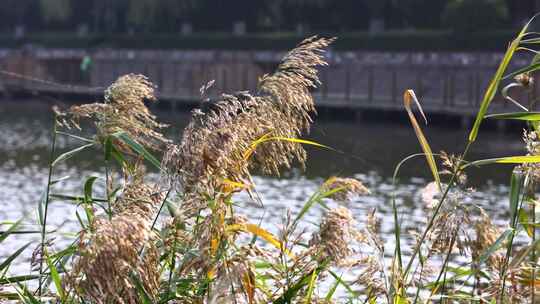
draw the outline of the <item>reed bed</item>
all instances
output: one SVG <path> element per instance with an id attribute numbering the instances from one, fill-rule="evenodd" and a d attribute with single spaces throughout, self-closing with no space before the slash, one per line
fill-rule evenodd
<path id="1" fill-rule="evenodd" d="M 295 164 L 305 165 L 307 157 L 304 145 L 333 150 L 325 145 L 304 139 L 316 113 L 311 91 L 320 84 L 316 68 L 326 65 L 324 51 L 335 39 L 312 37 L 303 41 L 285 56 L 274 73 L 260 77 L 257 92 L 244 91 L 223 95 L 217 100 L 206 100 L 205 93 L 212 83 L 201 87 L 201 107 L 192 111 L 191 120 L 179 138 L 168 139 L 160 132 L 165 128 L 147 108 L 146 103 L 155 101 L 155 87 L 145 76 L 131 74 L 120 77 L 105 92 L 105 101 L 62 109 L 55 108 L 48 182 L 44 195 L 37 208 L 40 242 L 24 246 L 0 263 L 0 299 L 25 303 L 430 303 L 535 303 L 538 297 L 536 192 L 540 178 L 540 113 L 532 112 L 536 100 L 516 100 L 509 96 L 509 87 L 531 92 L 534 82 L 532 72 L 540 68 L 536 55 L 531 64 L 515 72 L 507 72 L 508 64 L 516 52 L 531 52 L 540 41 L 537 33 L 528 33 L 528 23 L 510 45 L 486 92 L 463 154 L 433 153 L 412 108 L 416 104 L 425 118 L 413 89 L 404 92 L 404 106 L 423 151 L 397 163 L 394 180 L 399 177 L 399 169 L 414 157 L 425 157 L 434 181 L 425 186 L 418 204 L 424 204 L 428 215 L 424 226 L 412 232 L 400 229 L 401 216 L 395 200 L 384 202 L 393 205 L 393 218 L 379 218 L 375 210 L 356 219 L 344 204 L 329 209 L 326 201 L 345 202 L 355 196 L 368 194 L 369 190 L 359 180 L 336 176 L 328 178 L 295 215 L 283 209 L 285 216 L 278 232 L 271 233 L 252 220 L 238 214 L 235 193 L 247 192 L 253 201 L 264 206 L 251 176 L 252 172 L 278 175 Z M 97 149 L 102 156 L 106 183 L 105 195 L 99 198 L 92 191 L 96 177 L 86 178 L 81 196 L 54 194 L 54 198 L 76 202 L 80 211 L 73 215 L 81 225 L 75 243 L 61 250 L 51 245 L 55 236 L 47 227 L 47 212 L 56 178 L 55 166 L 85 149 Z M 510 183 L 508 226 L 495 227 L 486 211 L 468 200 L 472 190 L 467 187 L 467 168 L 500 163 L 515 164 Z M 480 125 L 486 119 L 518 119 L 527 123 L 523 136 L 527 155 L 468 161 L 467 152 L 478 136 Z M 26 275 L 9 276 L 9 267 L 22 252 L 33 248 L 33 271 Z M 519 112 L 486 115 L 491 102 L 498 92 L 518 106 Z M 312 233 L 306 233 L 299 225 L 310 208 L 323 208 L 324 215 Z M 394 221 L 396 248 L 386 248 L 379 231 L 381 221 Z M 73 150 L 58 155 L 55 146 L 58 136 L 69 136 L 83 143 Z M 78 133 L 80 119 L 93 122 L 95 136 L 87 139 Z M 0 235 L 0 242 L 5 244 L 19 234 L 20 220 Z M 147 167 L 159 170 L 160 178 L 155 184 L 147 181 Z M 412 248 L 401 248 L 403 238 L 414 238 Z M 515 244 L 517 234 L 525 236 L 528 241 Z"/>

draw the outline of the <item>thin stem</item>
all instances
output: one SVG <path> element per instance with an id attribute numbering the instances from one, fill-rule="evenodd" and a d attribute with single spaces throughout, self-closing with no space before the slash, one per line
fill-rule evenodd
<path id="1" fill-rule="evenodd" d="M 176 234 L 177 228 L 175 225 L 174 230 L 174 238 L 172 251 L 171 255 L 171 259 L 169 272 L 168 283 L 168 294 L 170 295 L 172 287 L 172 281 L 174 270 L 176 267 L 176 249 L 177 243 Z"/>
<path id="2" fill-rule="evenodd" d="M 41 233 L 41 243 L 39 275 L 39 281 L 38 294 L 41 298 L 42 294 L 42 286 L 43 282 L 42 278 L 43 274 L 43 266 L 45 246 L 46 236 L 47 232 L 46 230 L 48 211 L 48 207 L 50 199 L 49 195 L 50 193 L 51 183 L 53 172 L 53 165 L 56 149 L 57 127 L 57 119 L 56 114 L 53 114 L 52 140 L 49 160 L 48 167 L 48 178 L 45 197 L 45 202 L 42 226 Z M 41 204 L 41 200 L 39 203 Z"/>
<path id="3" fill-rule="evenodd" d="M 441 289 L 441 295 L 444 295 L 444 291 L 446 282 L 446 276 L 447 266 L 449 262 L 451 255 L 452 250 L 454 246 L 455 242 L 457 238 L 458 229 L 456 229 L 452 236 L 451 242 L 446 253 L 444 261 L 440 271 L 434 285 L 435 287 L 432 291 L 430 295 L 430 297 L 434 295 L 434 291 L 439 288 L 436 287 L 439 283 L 440 279 L 444 277 Z"/>
<path id="4" fill-rule="evenodd" d="M 451 241 L 443 266 L 442 270 L 441 268 L 441 273 L 443 273 L 443 278 L 441 290 L 441 295 L 444 296 L 445 294 L 446 282 L 448 266 L 451 257 L 451 253 L 456 241 L 458 232 L 458 228 L 456 230 Z M 440 279 L 440 273 L 439 276 L 437 280 L 437 284 Z"/>
<path id="5" fill-rule="evenodd" d="M 535 299 L 536 265 L 537 261 L 536 246 L 533 246 L 531 254 L 531 264 L 532 268 L 531 275 L 531 303 L 535 303 Z M 532 230 L 532 244 L 536 244 L 536 208 L 535 191 L 536 183 L 532 181 L 533 187 L 531 192 L 532 202 L 531 213 L 532 223 L 533 221 Z M 536 101 L 534 94 L 536 89 L 534 82 L 531 88 L 529 88 L 527 96 L 528 96 L 528 104 L 531 111 L 535 111 Z M 530 132 L 532 128 L 530 124 L 527 125 Z"/>
<path id="6" fill-rule="evenodd" d="M 152 231 L 156 224 L 159 216 L 160 215 L 165 204 L 166 203 L 171 191 L 172 191 L 172 187 L 169 187 L 165 196 L 155 217 L 151 226 L 150 231 Z"/>
<path id="7" fill-rule="evenodd" d="M 105 161 L 104 159 L 105 165 L 105 176 L 106 180 L 105 183 L 105 187 L 107 202 L 107 211 L 109 219 L 111 219 L 112 215 L 111 201 L 109 185 L 110 185 L 110 173 L 109 162 L 107 158 L 107 156 L 105 156 Z"/>
<path id="8" fill-rule="evenodd" d="M 507 246 L 507 250 L 500 274 L 500 276 L 502 279 L 502 285 L 500 293 L 500 303 L 503 303 L 503 301 L 505 290 L 504 292 L 506 282 L 506 278 L 508 267 L 509 260 L 512 253 L 513 243 L 516 231 L 516 227 L 518 222 L 518 210 L 520 210 L 526 195 L 524 193 L 520 200 L 519 204 L 516 204 L 515 208 L 516 209 L 512 210 L 513 217 L 511 220 L 511 224 L 512 232 Z M 518 180 L 521 185 L 517 185 L 522 189 L 522 187 L 528 183 L 528 179 L 526 176 L 523 180 Z"/>
<path id="9" fill-rule="evenodd" d="M 394 254 L 394 260 L 392 263 L 392 277 L 394 277 L 396 272 L 395 269 L 396 265 L 395 260 L 397 256 L 397 262 L 398 272 L 401 277 L 403 268 L 401 246 L 400 238 L 401 236 L 401 230 L 399 221 L 398 216 L 398 211 L 396 203 L 396 196 L 394 191 L 392 194 L 392 205 L 394 224 L 395 247 Z M 425 153 L 419 153 L 410 155 L 399 162 L 395 168 L 392 180 L 392 184 L 395 189 L 397 182 L 397 178 L 400 169 L 403 164 L 409 160 L 415 157 L 421 156 L 425 156 Z M 394 287 L 394 284 L 390 284 L 388 281 L 387 285 Z M 390 279 L 394 281 L 396 279 L 392 278 Z M 389 304 L 390 303 L 390 299 L 388 299 Z"/>
<path id="10" fill-rule="evenodd" d="M 535 289 L 536 267 L 537 260 L 536 249 L 536 245 L 534 245 L 532 250 L 531 257 L 531 264 L 532 268 L 531 275 L 531 303 L 535 303 Z M 536 203 L 537 202 L 533 201 L 531 210 L 533 222 L 532 229 L 533 229 L 532 234 L 532 244 L 536 244 L 536 206 L 535 208 Z"/>

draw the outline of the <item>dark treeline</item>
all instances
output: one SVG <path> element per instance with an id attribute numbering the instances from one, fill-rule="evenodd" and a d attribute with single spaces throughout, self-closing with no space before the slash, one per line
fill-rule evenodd
<path id="1" fill-rule="evenodd" d="M 337 0 L 148 0 L 2 0 L 0 11 L 0 32 L 12 32 L 17 26 L 28 32 L 73 32 L 79 30 L 96 33 L 152 32 L 173 33 L 187 27 L 193 32 L 231 32 L 235 23 L 243 23 L 247 32 L 267 32 L 304 30 L 323 32 L 381 30 L 388 29 L 444 29 L 467 30 L 509 28 L 520 23 L 534 12 L 540 10 L 540 1 L 535 0 Z"/>

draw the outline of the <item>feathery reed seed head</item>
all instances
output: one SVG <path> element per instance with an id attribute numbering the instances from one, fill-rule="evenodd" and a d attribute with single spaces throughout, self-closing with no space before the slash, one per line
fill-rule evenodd
<path id="1" fill-rule="evenodd" d="M 79 277 L 73 284 L 82 295 L 99 303 L 115 302 L 120 303 L 139 303 L 139 296 L 134 281 L 134 277 L 139 280 L 145 289 L 151 296 L 155 296 L 159 286 L 159 255 L 153 241 L 153 237 L 150 230 L 151 220 L 163 196 L 153 194 L 153 187 L 145 184 L 140 181 L 136 181 L 125 189 L 123 196 L 116 202 L 112 219 L 98 218 L 91 224 L 92 230 L 88 232 L 82 232 L 80 244 L 80 257 L 76 262 L 73 271 L 73 277 Z M 144 252 L 141 258 L 140 252 Z"/>
<path id="2" fill-rule="evenodd" d="M 206 193 L 211 195 L 220 189 L 222 181 L 226 179 L 245 184 L 250 184 L 250 169 L 256 167 L 267 173 L 279 174 L 280 168 L 290 167 L 295 159 L 304 164 L 306 157 L 305 150 L 298 142 L 282 140 L 298 138 L 303 132 L 308 131 L 311 120 L 310 115 L 315 112 L 313 100 L 309 90 L 319 83 L 316 66 L 327 65 L 320 53 L 334 40 L 313 37 L 305 40 L 285 56 L 281 63 L 273 74 L 264 76 L 260 79 L 258 95 L 253 95 L 245 91 L 231 95 L 223 94 L 220 101 L 203 103 L 203 108 L 193 110 L 191 122 L 184 131 L 180 145 L 169 150 L 166 157 L 169 161 L 168 167 L 171 174 L 178 177 L 178 185 L 186 193 Z"/>
<path id="3" fill-rule="evenodd" d="M 359 231 L 354 227 L 356 223 L 353 218 L 350 210 L 344 207 L 337 207 L 337 208 L 329 210 L 326 214 L 320 226 L 319 232 L 311 238 L 310 245 L 318 248 L 319 259 L 323 261 L 328 260 L 335 265 L 341 265 L 347 262 L 346 259 L 350 257 L 353 253 L 353 250 L 351 246 L 352 241 L 359 238 Z"/>
<path id="4" fill-rule="evenodd" d="M 361 195 L 370 194 L 369 189 L 364 186 L 363 183 L 356 179 L 350 178 L 331 177 L 325 181 L 321 188 L 322 192 L 329 192 L 336 191 L 328 195 L 328 197 L 341 202 L 349 201 L 355 195 Z"/>
<path id="5" fill-rule="evenodd" d="M 105 103 L 98 103 L 86 104 L 79 106 L 73 106 L 64 113 L 56 112 L 60 117 L 62 124 L 67 127 L 75 127 L 80 128 L 78 121 L 82 118 L 91 118 L 95 119 L 98 139 L 102 142 L 111 135 L 118 132 L 125 132 L 133 139 L 143 146 L 156 150 L 162 150 L 170 141 L 163 136 L 158 130 L 167 126 L 157 122 L 156 117 L 152 115 L 144 103 L 145 99 L 152 102 L 156 100 L 154 92 L 156 87 L 143 75 L 129 74 L 120 77 L 105 90 Z M 123 149 L 129 150 L 128 146 Z"/>

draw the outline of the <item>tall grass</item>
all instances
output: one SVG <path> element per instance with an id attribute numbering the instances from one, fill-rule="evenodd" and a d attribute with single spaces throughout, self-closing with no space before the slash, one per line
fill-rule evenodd
<path id="1" fill-rule="evenodd" d="M 515 72 L 507 72 L 510 61 L 517 52 L 530 52 L 540 41 L 536 33 L 528 32 L 528 23 L 511 44 L 485 94 L 462 155 L 434 154 L 412 109 L 413 102 L 421 109 L 421 102 L 410 89 L 404 95 L 404 104 L 422 151 L 399 162 L 395 170 L 394 183 L 399 176 L 399 171 L 411 158 L 424 157 L 435 181 L 427 185 L 422 195 L 428 214 L 425 225 L 412 236 L 401 228 L 401 213 L 394 197 L 391 202 L 394 218 L 381 220 L 394 222 L 395 248 L 389 253 L 379 234 L 380 220 L 375 211 L 358 219 L 346 207 L 328 208 L 328 200 L 343 202 L 356 195 L 365 195 L 370 192 L 359 180 L 332 176 L 308 199 L 297 215 L 287 212 L 278 233 L 273 233 L 237 213 L 236 192 L 247 192 L 254 201 L 263 205 L 251 176 L 253 168 L 267 174 L 279 174 L 296 162 L 304 165 L 307 155 L 302 145 L 327 146 L 301 138 L 309 129 L 315 109 L 310 90 L 318 85 L 317 66 L 326 65 L 323 52 L 334 39 L 308 38 L 286 55 L 273 74 L 262 76 L 256 93 L 244 92 L 222 95 L 219 101 L 204 101 L 201 108 L 193 111 L 191 120 L 179 140 L 168 139 L 160 133 L 165 128 L 147 108 L 145 102 L 155 100 L 154 87 L 146 77 L 139 75 L 123 75 L 106 90 L 104 102 L 55 110 L 48 183 L 43 199 L 38 206 L 40 231 L 19 231 L 20 221 L 14 223 L 0 235 L 2 245 L 23 232 L 41 235 L 33 256 L 38 270 L 25 275 L 9 276 L 9 267 L 31 244 L 24 245 L 0 263 L 0 298 L 25 303 L 399 303 L 455 302 L 496 303 L 535 302 L 537 278 L 536 193 L 540 174 L 540 113 L 532 112 L 535 100 L 516 100 L 508 96 L 508 86 L 532 91 L 534 80 L 531 73 L 540 67 L 536 60 Z M 486 211 L 465 199 L 472 194 L 466 185 L 465 173 L 470 167 L 514 163 L 515 168 L 510 180 L 508 227 L 495 227 Z M 478 137 L 484 119 L 515 119 L 528 122 L 524 139 L 527 155 L 469 161 L 467 153 Z M 50 192 L 55 183 L 54 167 L 90 147 L 101 151 L 106 172 L 106 197 L 95 197 L 93 187 L 96 177 L 87 177 L 80 196 Z M 79 208 L 74 216 L 80 224 L 80 231 L 74 243 L 62 250 L 49 246 L 55 233 L 47 231 L 48 201 L 53 198 L 76 202 Z M 518 112 L 487 115 L 491 101 L 501 89 L 512 103 L 519 103 Z M 325 214 L 310 236 L 298 227 L 311 208 L 322 208 Z M 57 156 L 55 145 L 57 136 L 68 136 L 79 140 L 82 145 Z M 95 136 L 87 139 L 78 134 L 80 119 L 94 121 Z M 145 165 L 159 169 L 161 178 L 153 184 L 148 181 Z M 403 248 L 403 239 L 416 238 L 411 248 Z M 518 233 L 529 239 L 526 243 L 514 244 Z M 515 81 L 507 86 L 502 82 L 515 76 Z M 457 256 L 470 262 L 456 264 Z"/>

